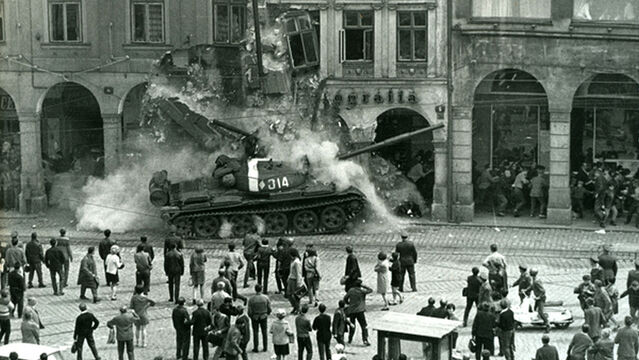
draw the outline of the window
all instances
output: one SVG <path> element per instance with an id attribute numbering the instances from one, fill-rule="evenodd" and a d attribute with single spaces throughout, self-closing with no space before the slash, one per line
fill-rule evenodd
<path id="1" fill-rule="evenodd" d="M 297 68 L 308 67 L 318 65 L 318 49 L 316 33 L 310 17 L 307 13 L 300 14 L 298 13 L 284 19 L 286 32 L 288 41 L 289 55 L 293 68 Z"/>
<path id="2" fill-rule="evenodd" d="M 574 0 L 573 12 L 573 17 L 578 20 L 597 21 L 608 21 L 631 22 L 635 22 L 639 21 L 639 2 L 632 0 L 603 1 L 599 0 Z"/>
<path id="3" fill-rule="evenodd" d="M 139 43 L 164 43 L 164 6 L 162 2 L 156 2 L 136 1 L 132 3 L 132 42 Z"/>
<path id="4" fill-rule="evenodd" d="M 398 61 L 426 61 L 427 55 L 427 11 L 399 11 L 397 23 L 398 41 Z"/>
<path id="5" fill-rule="evenodd" d="M 0 42 L 5 41 L 4 22 L 4 1 L 2 0 L 0 0 Z"/>
<path id="6" fill-rule="evenodd" d="M 50 41 L 55 42 L 77 42 L 81 41 L 81 12 L 80 2 L 59 2 L 50 2 L 49 7 L 50 37 Z"/>
<path id="7" fill-rule="evenodd" d="M 551 15 L 551 0 L 472 0 L 472 13 L 474 17 L 513 18 L 550 19 Z M 603 1 L 601 0 L 591 0 L 594 1 Z"/>
<path id="8" fill-rule="evenodd" d="M 244 37 L 246 29 L 246 3 L 243 1 L 232 0 L 220 1 L 213 0 L 213 34 L 214 42 L 219 43 L 239 43 Z"/>
<path id="9" fill-rule="evenodd" d="M 343 29 L 340 34 L 340 55 L 341 61 L 353 61 L 362 60 L 369 61 L 373 59 L 373 46 L 374 38 L 373 15 L 373 11 L 344 11 L 344 24 Z"/>

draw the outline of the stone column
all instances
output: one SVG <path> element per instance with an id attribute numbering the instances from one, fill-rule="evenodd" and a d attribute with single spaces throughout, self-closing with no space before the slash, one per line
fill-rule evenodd
<path id="1" fill-rule="evenodd" d="M 44 189 L 44 183 L 41 152 L 41 125 L 40 116 L 34 111 L 17 112 L 19 120 L 20 134 L 21 174 L 20 180 L 21 184 L 21 190 L 19 196 L 19 209 L 21 213 L 38 213 L 47 210 L 47 198 Z"/>
<path id="2" fill-rule="evenodd" d="M 118 167 L 119 161 L 119 153 L 121 148 L 122 138 L 120 114 L 111 113 L 102 113 L 103 126 L 104 146 L 104 159 L 105 175 L 111 173 Z"/>
<path id="3" fill-rule="evenodd" d="M 444 141 L 433 141 L 434 151 L 434 174 L 435 178 L 433 192 L 433 202 L 431 208 L 433 220 L 445 222 L 448 221 L 448 186 L 447 182 L 448 170 L 448 160 L 447 143 Z"/>
<path id="4" fill-rule="evenodd" d="M 452 127 L 452 139 L 448 140 L 453 142 L 452 159 L 452 179 L 448 179 L 451 183 L 453 193 L 452 216 L 454 222 L 468 222 L 472 221 L 474 213 L 474 205 L 472 175 L 472 107 L 464 106 L 453 106 L 452 110 Z"/>
<path id="5" fill-rule="evenodd" d="M 572 218 L 571 202 L 569 182 L 570 172 L 570 126 L 571 108 L 550 108 L 550 171 L 548 200 L 547 223 L 554 224 L 567 225 L 571 224 Z"/>

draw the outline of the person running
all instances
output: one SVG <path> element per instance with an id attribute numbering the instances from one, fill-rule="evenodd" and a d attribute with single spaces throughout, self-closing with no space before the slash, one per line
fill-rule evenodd
<path id="1" fill-rule="evenodd" d="M 533 295 L 534 293 L 535 305 L 539 318 L 543 320 L 545 328 L 545 333 L 548 333 L 550 330 L 550 326 L 547 315 L 545 311 L 544 305 L 546 300 L 546 291 L 541 281 L 537 277 L 538 271 L 534 269 L 530 269 L 530 274 L 532 278 L 532 283 L 531 288 Z"/>
<path id="2" fill-rule="evenodd" d="M 366 295 L 372 293 L 372 289 L 362 284 L 362 280 L 358 278 L 345 296 L 344 301 L 348 306 L 345 311 L 352 325 L 349 330 L 349 337 L 348 342 L 351 343 L 356 330 L 355 325 L 355 321 L 357 321 L 362 329 L 362 338 L 364 346 L 370 346 L 368 339 L 368 334 L 367 323 L 365 314 L 366 310 Z"/>

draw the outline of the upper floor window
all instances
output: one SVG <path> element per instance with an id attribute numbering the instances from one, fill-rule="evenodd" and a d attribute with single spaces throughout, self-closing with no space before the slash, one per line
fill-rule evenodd
<path id="1" fill-rule="evenodd" d="M 597 21 L 607 21 L 630 22 L 634 22 L 639 21 L 639 3 L 635 0 L 619 0 L 613 1 L 591 0 L 574 0 L 573 12 L 573 17 L 578 20 Z"/>
<path id="2" fill-rule="evenodd" d="M 50 42 L 77 42 L 81 41 L 81 3 L 77 1 L 49 1 L 49 8 Z"/>
<path id="3" fill-rule="evenodd" d="M 313 66 L 319 64 L 317 39 L 314 27 L 307 12 L 302 13 L 294 13 L 284 18 L 288 44 L 289 54 L 293 68 L 297 68 Z"/>
<path id="4" fill-rule="evenodd" d="M 213 38 L 215 43 L 239 43 L 244 37 L 246 29 L 246 2 L 241 0 L 213 0 Z"/>
<path id="5" fill-rule="evenodd" d="M 5 41 L 4 21 L 5 17 L 4 16 L 4 1 L 2 0 L 0 0 L 0 42 Z"/>
<path id="6" fill-rule="evenodd" d="M 132 42 L 139 43 L 164 43 L 164 2 L 136 0 L 132 2 L 132 8 L 131 12 L 132 18 Z"/>
<path id="7" fill-rule="evenodd" d="M 426 61 L 427 57 L 427 11 L 398 11 L 397 29 L 398 37 L 398 61 Z"/>
<path id="8" fill-rule="evenodd" d="M 344 11 L 344 22 L 343 29 L 340 33 L 340 57 L 341 61 L 364 60 L 373 60 L 374 22 L 373 11 L 358 10 L 356 11 Z"/>
<path id="9" fill-rule="evenodd" d="M 551 0 L 472 0 L 472 11 L 473 17 L 504 18 L 514 18 L 547 19 L 551 18 Z M 596 2 L 601 0 L 592 0 Z"/>

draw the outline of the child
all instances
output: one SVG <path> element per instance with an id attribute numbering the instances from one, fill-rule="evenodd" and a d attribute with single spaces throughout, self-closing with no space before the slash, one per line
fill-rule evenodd
<path id="1" fill-rule="evenodd" d="M 286 311 L 283 309 L 278 309 L 275 314 L 277 318 L 271 325 L 270 333 L 272 334 L 272 338 L 274 346 L 274 351 L 278 360 L 285 360 L 287 355 L 289 354 L 289 343 L 294 334 L 290 327 L 288 323 L 284 318 L 286 317 Z"/>
<path id="2" fill-rule="evenodd" d="M 8 274 L 8 284 L 10 292 L 11 302 L 17 307 L 18 313 L 18 318 L 21 318 L 23 313 L 24 301 L 23 301 L 25 289 L 24 278 L 21 274 L 21 268 L 19 262 L 14 265 L 14 270 Z M 14 309 L 12 309 L 11 314 L 12 318 L 14 315 Z"/>

